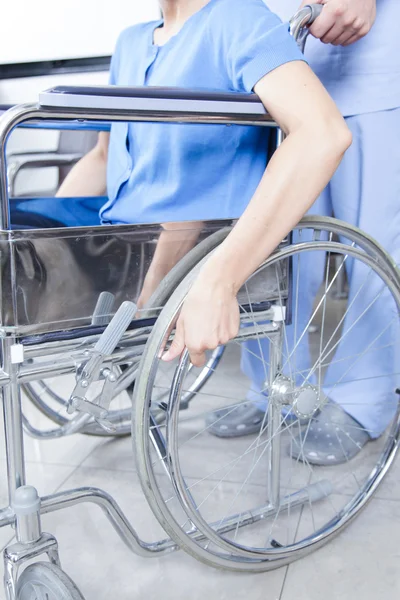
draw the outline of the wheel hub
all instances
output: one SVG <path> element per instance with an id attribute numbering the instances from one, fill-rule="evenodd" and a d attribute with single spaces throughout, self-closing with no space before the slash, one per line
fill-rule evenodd
<path id="1" fill-rule="evenodd" d="M 287 405 L 291 406 L 294 413 L 301 419 L 311 419 L 322 406 L 324 402 L 324 397 L 319 387 L 307 383 L 301 386 L 296 386 L 292 379 L 283 375 L 278 375 L 271 386 L 271 398 L 276 403 L 282 405 Z"/>

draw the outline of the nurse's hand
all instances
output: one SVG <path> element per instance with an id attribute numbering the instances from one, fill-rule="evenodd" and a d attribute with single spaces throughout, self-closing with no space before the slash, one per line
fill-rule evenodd
<path id="1" fill-rule="evenodd" d="M 237 335 L 240 323 L 238 303 L 236 297 L 236 291 L 229 285 L 210 280 L 205 273 L 201 273 L 193 285 L 184 303 L 176 325 L 175 336 L 169 350 L 161 357 L 165 361 L 170 361 L 180 356 L 186 347 L 189 352 L 192 364 L 199 367 L 204 365 L 206 361 L 205 350 L 213 350 L 219 346 L 225 344 Z"/>
<path id="2" fill-rule="evenodd" d="M 319 39 L 324 43 L 329 44 L 346 46 L 356 42 L 367 34 L 373 26 L 376 16 L 376 0 L 313 0 L 313 2 L 324 5 L 323 11 L 310 28 L 310 31 L 313 36 Z M 310 4 L 310 0 L 303 0 L 301 7 Z"/>

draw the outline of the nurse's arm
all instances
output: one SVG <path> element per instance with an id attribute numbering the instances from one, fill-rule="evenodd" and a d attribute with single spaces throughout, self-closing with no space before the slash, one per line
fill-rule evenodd
<path id="1" fill-rule="evenodd" d="M 274 154 L 256 191 L 246 210 L 230 234 L 204 266 L 188 295 L 178 319 L 174 341 L 163 359 L 170 360 L 180 355 L 186 345 L 192 361 L 196 365 L 204 364 L 205 350 L 212 349 L 236 336 L 239 326 L 239 310 L 236 298 L 237 292 L 246 280 L 273 251 L 308 210 L 332 177 L 351 141 L 351 135 L 336 106 L 318 79 L 304 62 L 291 62 L 276 69 L 260 80 L 254 88 L 265 106 L 287 136 L 284 141 Z"/>
<path id="2" fill-rule="evenodd" d="M 83 157 L 79 162 L 74 165 L 57 192 L 56 197 L 103 196 L 106 192 L 106 178 L 109 140 L 109 132 L 100 132 L 96 146 Z"/>

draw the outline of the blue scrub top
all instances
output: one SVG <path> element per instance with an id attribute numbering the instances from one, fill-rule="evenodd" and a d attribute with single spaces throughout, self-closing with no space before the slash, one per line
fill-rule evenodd
<path id="1" fill-rule="evenodd" d="M 107 178 L 109 200 L 100 213 L 103 222 L 122 223 L 139 223 L 230 218 L 236 218 L 241 215 L 254 194 L 266 167 L 269 130 L 265 127 L 145 123 L 114 123 L 111 130 Z M 119 38 L 111 64 L 110 83 L 115 85 L 136 86 L 165 86 L 249 93 L 265 74 L 287 62 L 304 59 L 288 31 L 288 27 L 266 7 L 262 0 L 211 0 L 205 7 L 191 17 L 177 34 L 161 47 L 153 44 L 153 32 L 163 21 L 141 24 L 125 30 Z"/>
<path id="2" fill-rule="evenodd" d="M 351 116 L 400 107 L 400 0 L 377 0 L 377 16 L 374 26 L 366 36 L 352 45 L 345 47 L 327 45 L 311 37 L 307 42 L 305 55 L 309 63 L 335 101 L 344 116 Z M 288 19 L 297 11 L 301 0 L 265 0 L 268 7 L 283 19 Z"/>

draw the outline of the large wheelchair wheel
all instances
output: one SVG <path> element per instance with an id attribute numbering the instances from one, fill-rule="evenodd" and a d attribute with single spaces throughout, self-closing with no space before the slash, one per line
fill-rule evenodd
<path id="1" fill-rule="evenodd" d="M 187 353 L 174 368 L 158 358 L 199 267 L 184 280 L 167 303 L 147 342 L 135 388 L 136 412 L 134 427 L 134 449 L 141 483 L 148 502 L 165 530 L 183 549 L 209 565 L 244 571 L 263 571 L 283 566 L 323 545 L 341 531 L 367 504 L 391 465 L 399 448 L 400 408 L 396 389 L 398 385 L 400 282 L 399 271 L 384 250 L 361 231 L 334 219 L 307 217 L 296 227 L 291 245 L 278 249 L 245 284 L 237 297 L 241 310 L 241 326 L 238 336 L 228 344 L 222 360 L 187 412 L 180 411 L 181 400 L 186 391 L 186 376 L 189 365 Z M 264 416 L 257 434 L 229 439 L 209 435 L 227 415 L 239 411 L 245 402 L 262 407 Z M 162 424 L 157 423 L 152 414 L 152 399 L 161 387 L 168 391 L 167 420 Z M 317 433 L 328 450 L 328 465 L 316 466 L 306 442 Z M 348 300 L 336 299 L 332 289 L 344 269 L 351 284 Z M 341 420 L 344 413 L 358 418 L 352 429 Z M 329 446 L 343 448 L 342 461 L 329 454 Z M 350 459 L 348 449 L 354 443 L 359 451 Z M 314 285 L 315 301 L 308 306 L 310 291 Z"/>
<path id="2" fill-rule="evenodd" d="M 216 232 L 195 246 L 170 272 L 164 279 L 149 300 L 145 309 L 141 311 L 141 318 L 145 319 L 155 317 L 177 287 L 193 268 L 199 262 L 223 240 L 229 232 L 231 228 L 226 228 Z M 61 376 L 42 380 L 25 383 L 22 388 L 26 396 L 39 411 L 57 425 L 61 427 L 69 423 L 69 419 L 66 410 L 68 400 L 73 387 L 73 378 L 69 376 Z M 85 424 L 81 432 L 89 435 L 104 436 L 121 436 L 130 435 L 132 406 L 131 402 L 132 390 L 136 377 L 141 356 L 139 354 L 135 361 L 119 369 L 119 379 L 115 395 L 110 407 L 109 420 L 113 423 L 115 430 L 111 435 L 95 422 Z M 188 406 L 190 402 L 214 372 L 223 353 L 223 348 L 219 348 L 211 354 L 207 364 L 201 369 L 190 368 L 190 376 L 191 384 L 187 386 L 187 391 L 182 401 L 182 406 Z M 153 398 L 153 416 L 158 421 L 163 421 L 165 417 L 165 395 L 162 389 L 157 398 Z"/>

